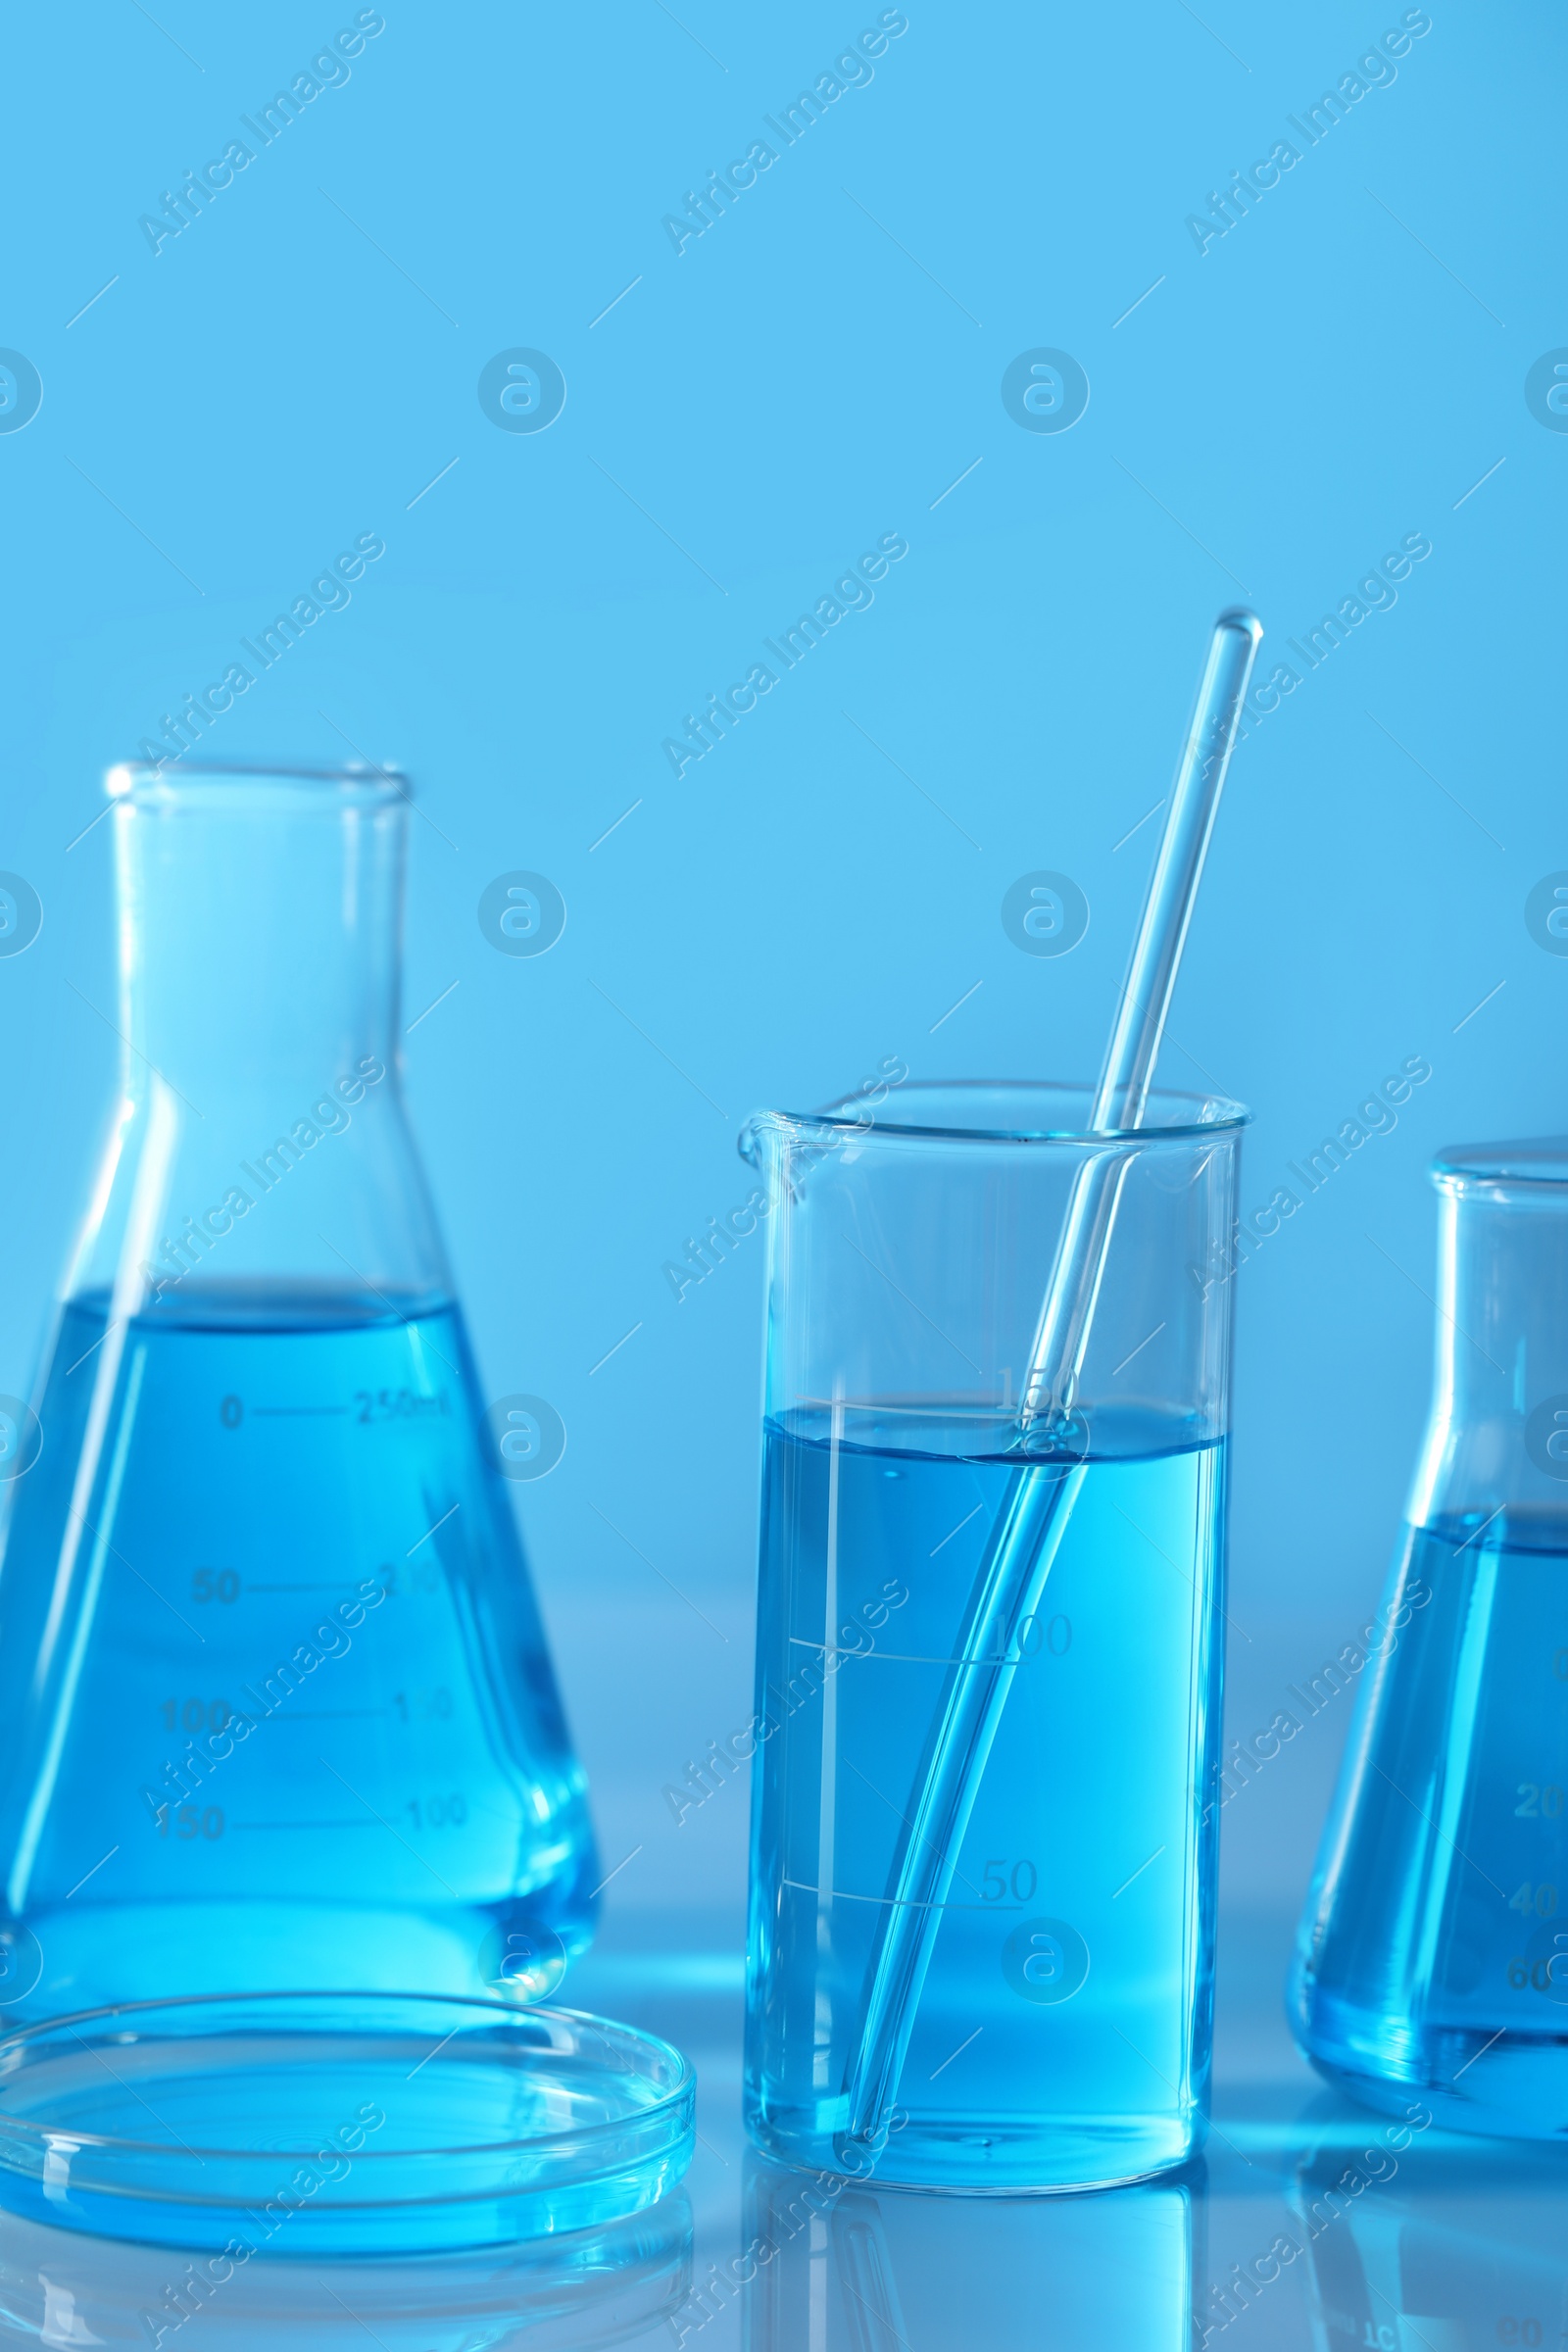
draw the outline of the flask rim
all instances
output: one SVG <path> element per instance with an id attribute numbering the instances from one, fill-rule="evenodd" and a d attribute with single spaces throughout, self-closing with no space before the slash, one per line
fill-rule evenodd
<path id="1" fill-rule="evenodd" d="M 743 1130 L 742 1154 L 748 1156 L 744 1139 L 767 1131 L 913 1140 L 956 1145 L 1011 1145 L 1029 1147 L 1087 1147 L 1123 1144 L 1145 1147 L 1236 1136 L 1252 1120 L 1250 1108 L 1226 1097 L 1167 1088 L 1151 1089 L 1147 1122 L 1136 1128 L 1091 1131 L 1082 1118 L 1096 1091 L 1089 1082 L 996 1079 L 929 1079 L 906 1081 L 878 1104 L 857 1093 L 812 1111 L 769 1110 L 756 1112 Z M 1040 1104 L 1040 1122 L 980 1125 L 908 1115 L 920 1095 L 956 1098 L 958 1103 L 989 1092 Z M 1066 1115 L 1069 1103 L 1079 1108 L 1077 1119 Z"/>
<path id="2" fill-rule="evenodd" d="M 105 790 L 110 800 L 134 807 L 151 806 L 166 808 L 182 801 L 211 807 L 250 805 L 266 800 L 335 812 L 346 807 L 389 806 L 412 799 L 408 776 L 397 764 L 356 760 L 342 764 L 318 764 L 290 759 L 225 760 L 183 758 L 165 761 L 119 760 L 105 771 Z"/>
<path id="3" fill-rule="evenodd" d="M 1446 1146 L 1436 1153 L 1428 1169 L 1431 1182 L 1440 1193 L 1458 1198 L 1482 1196 L 1500 1198 L 1521 1191 L 1536 1196 L 1568 1194 L 1568 1135 Z"/>

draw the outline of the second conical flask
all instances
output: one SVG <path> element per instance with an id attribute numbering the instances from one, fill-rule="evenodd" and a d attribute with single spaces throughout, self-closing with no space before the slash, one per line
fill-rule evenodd
<path id="1" fill-rule="evenodd" d="M 1340 1654 L 1360 1680 L 1357 1710 L 1299 1940 L 1292 1991 L 1295 2032 L 1319 2071 L 1372 2104 L 1405 2115 L 1415 2099 L 1457 2130 L 1560 2138 L 1568 2129 L 1568 1139 L 1450 1149 L 1432 1169 L 1441 1200 L 1436 1390 L 1427 1439 L 1384 1605 L 1359 1645 Z"/>
<path id="2" fill-rule="evenodd" d="M 0 1999 L 13 2016 L 213 1990 L 388 1987 L 540 1994 L 588 1935 L 596 1871 L 584 1792 L 399 1090 L 399 937 L 407 794 L 381 774 L 177 768 L 114 770 L 125 1067 L 109 1148 L 12 1483 L 0 1583 Z"/>

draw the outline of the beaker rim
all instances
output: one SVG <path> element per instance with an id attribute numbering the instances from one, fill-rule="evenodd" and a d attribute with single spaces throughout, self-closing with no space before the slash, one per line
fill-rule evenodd
<path id="1" fill-rule="evenodd" d="M 1457 1195 L 1472 1190 L 1495 1192 L 1502 1188 L 1528 1187 L 1540 1191 L 1568 1188 L 1568 1136 L 1558 1135 L 1443 1147 L 1435 1155 L 1428 1172 L 1438 1190 Z"/>
<path id="2" fill-rule="evenodd" d="M 1166 1088 L 1151 1089 L 1146 1122 L 1134 1129 L 1089 1130 L 1087 1120 L 1095 1090 L 1091 1083 L 1003 1079 L 905 1080 L 876 1102 L 862 1090 L 812 1111 L 768 1110 L 756 1113 L 741 1136 L 743 1154 L 747 1133 L 766 1126 L 938 1142 L 1033 1146 L 1088 1146 L 1121 1142 L 1144 1145 L 1211 1140 L 1241 1131 L 1253 1116 L 1248 1107 L 1222 1095 Z M 1040 1116 L 976 1120 L 907 1116 L 933 1097 L 948 1098 L 956 1107 L 981 1107 L 980 1099 L 988 1095 Z"/>
<path id="3" fill-rule="evenodd" d="M 213 806 L 264 799 L 316 806 L 323 810 L 409 802 L 413 793 L 407 773 L 397 764 L 358 760 L 335 764 L 286 759 L 226 760 L 203 758 L 181 758 L 156 761 L 128 760 L 113 763 L 105 773 L 105 789 L 111 800 L 140 805 L 187 800 Z"/>

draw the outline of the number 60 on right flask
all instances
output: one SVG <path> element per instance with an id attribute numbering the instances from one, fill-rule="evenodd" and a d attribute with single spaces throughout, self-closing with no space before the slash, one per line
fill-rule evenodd
<path id="1" fill-rule="evenodd" d="M 1568 2133 L 1568 1138 L 1448 1149 L 1432 1165 L 1441 1211 L 1435 1398 L 1407 1516 L 1298 1940 L 1290 1995 L 1294 2028 L 1304 2052 L 1327 2078 L 1373 2106 L 1401 2110 L 1417 2092 L 1440 2121 L 1462 2131 L 1544 2138 Z"/>

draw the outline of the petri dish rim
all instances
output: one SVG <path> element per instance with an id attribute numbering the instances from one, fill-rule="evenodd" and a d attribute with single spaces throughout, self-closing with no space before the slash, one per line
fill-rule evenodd
<path id="1" fill-rule="evenodd" d="M 629 2123 L 648 2129 L 673 2117 L 695 2088 L 695 2067 L 675 2045 L 643 2030 L 575 2010 L 510 2003 L 458 1994 L 293 1990 L 253 1994 L 214 1993 L 111 2005 L 44 2020 L 0 2035 L 0 2069 L 13 2051 L 40 2048 L 49 2040 L 106 2021 L 155 2014 L 188 2016 L 205 2009 L 231 2008 L 276 2013 L 281 2023 L 296 2002 L 342 2010 L 344 2022 L 325 2030 L 341 2040 L 378 2037 L 372 2014 L 377 2008 L 404 2009 L 413 2004 L 474 2013 L 474 2023 L 538 2023 L 568 2028 L 578 2039 L 585 2033 L 673 2066 L 674 2080 L 658 2097 L 620 2117 L 510 2140 L 471 2140 L 443 2145 L 355 2150 L 355 2162 L 402 2166 L 452 2157 L 536 2155 L 609 2139 Z M 74 2149 L 178 2164 L 183 2156 L 196 2162 L 312 2161 L 319 2145 L 228 2147 L 153 2142 L 36 2122 L 8 2112 L 4 2093 L 22 2070 L 15 2067 L 0 2075 L 0 2169 L 6 2169 L 4 2143 L 33 2144 L 42 2152 L 69 2142 Z M 193 2033 L 154 2037 L 170 2049 L 205 2038 Z M 540 2045 L 540 2056 L 568 2054 L 550 2043 Z"/>

